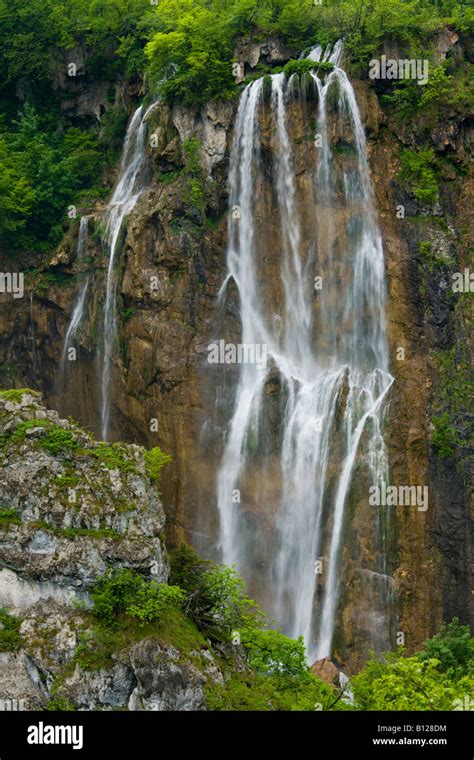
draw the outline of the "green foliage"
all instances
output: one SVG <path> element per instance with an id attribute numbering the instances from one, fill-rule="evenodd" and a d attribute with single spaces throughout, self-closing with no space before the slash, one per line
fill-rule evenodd
<path id="1" fill-rule="evenodd" d="M 122 315 L 123 321 L 126 322 L 135 314 L 135 309 L 132 307 L 127 307 L 127 308 L 123 310 Z"/>
<path id="2" fill-rule="evenodd" d="M 124 137 L 128 120 L 128 113 L 121 103 L 117 102 L 110 108 L 106 111 L 101 120 L 101 137 L 102 143 L 105 149 L 106 156 L 109 163 L 114 163 L 119 157 L 123 144 Z"/>
<path id="3" fill-rule="evenodd" d="M 46 711 L 56 711 L 63 712 L 72 711 L 76 711 L 76 707 L 71 701 L 64 697 L 57 695 L 53 695 L 46 705 Z"/>
<path id="4" fill-rule="evenodd" d="M 206 182 L 201 165 L 200 156 L 200 140 L 197 138 L 185 139 L 183 143 L 183 148 L 185 159 L 185 171 L 188 183 L 187 186 L 183 191 L 183 199 L 192 207 L 199 210 L 203 214 L 206 204 Z"/>
<path id="5" fill-rule="evenodd" d="M 465 684 L 457 685 L 438 669 L 439 661 L 432 658 L 421 660 L 417 657 L 403 657 L 403 651 L 386 654 L 382 658 L 369 660 L 363 671 L 352 679 L 351 684 L 354 695 L 356 709 L 365 710 L 452 710 L 454 701 L 465 693 Z"/>
<path id="6" fill-rule="evenodd" d="M 206 702 L 208 710 L 221 711 L 308 711 L 334 709 L 345 709 L 345 704 L 339 701 L 335 704 L 336 700 L 335 689 L 312 676 L 303 682 L 296 693 L 290 689 L 283 689 L 277 678 L 272 675 L 263 676 L 258 673 L 248 671 L 244 673 L 233 673 L 227 678 L 224 686 L 214 683 L 209 679 L 205 685 Z"/>
<path id="7" fill-rule="evenodd" d="M 15 429 L 5 433 L 0 441 L 0 448 L 7 445 L 13 445 L 24 442 L 27 437 L 29 430 L 38 429 L 44 431 L 39 438 L 34 440 L 38 446 L 52 455 L 56 455 L 62 452 L 70 452 L 76 449 L 78 445 L 72 432 L 61 427 L 53 423 L 49 420 L 37 419 L 32 419 L 19 423 Z"/>
<path id="8" fill-rule="evenodd" d="M 5 192 L 0 203 L 0 239 L 12 246 L 30 249 L 42 248 L 48 250 L 58 243 L 63 233 L 60 222 L 66 218 L 66 207 L 74 203 L 74 195 L 86 187 L 96 179 L 102 156 L 98 140 L 93 132 L 72 127 L 62 132 L 46 118 L 40 118 L 36 109 L 28 101 L 24 106 L 19 120 L 11 126 L 15 127 L 0 139 L 0 187 L 4 186 Z"/>
<path id="9" fill-rule="evenodd" d="M 0 607 L 0 653 L 5 652 L 11 652 L 16 651 L 22 647 L 23 643 L 19 630 L 20 631 L 21 620 L 15 616 L 11 615 L 4 609 Z"/>
<path id="10" fill-rule="evenodd" d="M 307 664 L 304 642 L 302 636 L 295 640 L 288 638 L 276 630 L 269 629 L 264 630 L 251 626 L 243 631 L 241 641 L 245 651 L 247 661 L 253 669 L 262 674 L 273 675 L 280 689 L 291 689 L 297 692 L 304 684 L 310 682 L 311 678 Z"/>
<path id="11" fill-rule="evenodd" d="M 400 167 L 399 177 L 402 182 L 408 184 L 414 196 L 422 203 L 433 203 L 437 200 L 439 190 L 435 172 L 436 162 L 434 152 L 431 148 L 416 152 L 411 150 L 403 151 L 400 156 Z"/>
<path id="12" fill-rule="evenodd" d="M 192 594 L 198 590 L 201 586 L 204 573 L 212 567 L 212 562 L 201 557 L 191 548 L 185 544 L 181 544 L 179 548 L 175 549 L 169 553 L 170 573 L 170 583 L 179 586 L 186 591 L 188 595 Z"/>
<path id="13" fill-rule="evenodd" d="M 91 591 L 91 597 L 94 603 L 93 612 L 96 619 L 103 624 L 110 627 L 118 627 L 120 616 L 127 616 L 138 619 L 142 623 L 150 623 L 159 621 L 167 609 L 174 608 L 180 608 L 184 601 L 185 595 L 183 591 L 177 587 L 159 583 L 147 580 L 131 569 L 123 569 L 109 572 L 95 584 Z"/>
<path id="14" fill-rule="evenodd" d="M 56 528 L 52 531 L 66 538 L 73 539 L 79 536 L 84 536 L 98 539 L 107 538 L 115 540 L 118 540 L 122 538 L 121 534 L 109 528 L 98 528 L 94 529 L 82 528 L 66 528 L 58 529 Z M 47 525 L 46 528 L 51 529 L 51 526 Z"/>
<path id="15" fill-rule="evenodd" d="M 21 524 L 21 519 L 18 513 L 15 509 L 11 508 L 7 509 L 3 508 L 0 511 L 0 528 L 4 527 L 8 527 L 13 524 Z"/>
<path id="16" fill-rule="evenodd" d="M 423 87 L 421 97 L 419 102 L 422 109 L 430 106 L 434 103 L 439 104 L 440 101 L 444 101 L 451 96 L 453 85 L 453 77 L 446 74 L 445 65 L 439 65 L 430 72 L 428 83 Z"/>
<path id="17" fill-rule="evenodd" d="M 420 86 L 416 80 L 407 79 L 398 81 L 391 93 L 381 95 L 381 101 L 385 106 L 392 107 L 400 119 L 422 117 L 426 132 L 442 119 L 451 115 L 453 109 L 469 107 L 472 97 L 472 73 L 470 64 L 457 63 L 452 69 L 452 74 L 447 73 L 450 63 L 448 58 L 436 67 L 430 67 L 427 85 Z"/>
<path id="18" fill-rule="evenodd" d="M 218 565 L 204 573 L 199 594 L 194 601 L 193 613 L 205 627 L 210 629 L 217 636 L 230 637 L 233 630 L 254 625 L 258 609 L 254 601 L 244 594 L 244 582 L 238 575 L 236 569 L 222 565 Z"/>
<path id="19" fill-rule="evenodd" d="M 126 611 L 127 614 L 138 619 L 143 623 L 150 622 L 155 622 L 161 619 L 165 610 L 172 608 L 179 608 L 183 606 L 185 599 L 185 592 L 178 587 L 164 584 L 151 584 L 147 585 L 141 585 L 138 589 L 135 595 L 134 601 L 127 606 Z"/>
<path id="20" fill-rule="evenodd" d="M 24 228 L 35 199 L 35 194 L 27 178 L 23 175 L 19 156 L 11 153 L 5 137 L 1 135 L 0 140 L 0 233 L 4 236 L 10 236 Z"/>
<path id="21" fill-rule="evenodd" d="M 334 65 L 329 62 L 316 62 L 305 59 L 292 59 L 283 68 L 284 73 L 288 78 L 295 74 L 301 76 L 311 71 L 314 71 L 319 73 L 326 72 L 330 72 L 334 69 Z"/>
<path id="22" fill-rule="evenodd" d="M 105 442 L 99 442 L 96 446 L 90 453 L 108 469 L 118 469 L 122 474 L 133 473 L 137 472 L 137 466 L 134 460 L 129 457 L 125 448 L 119 443 L 110 444 Z"/>
<path id="23" fill-rule="evenodd" d="M 124 617 L 119 620 L 117 627 L 108 627 L 98 623 L 80 634 L 79 643 L 75 653 L 75 663 L 85 670 L 93 670 L 111 666 L 114 653 L 150 637 L 156 638 L 167 644 L 175 647 L 182 653 L 183 659 L 189 657 L 189 652 L 207 648 L 207 642 L 196 627 L 184 614 L 179 608 L 167 608 L 158 622 L 144 623 L 136 618 Z"/>
<path id="24" fill-rule="evenodd" d="M 344 39 L 347 50 L 350 51 L 353 61 L 362 69 L 366 69 L 369 59 L 380 52 L 385 41 L 389 40 L 412 46 L 426 43 L 434 31 L 442 27 L 446 21 L 441 10 L 424 0 L 329 0 L 321 5 L 318 20 L 319 36 L 322 41 L 334 41 Z"/>
<path id="25" fill-rule="evenodd" d="M 243 582 L 234 568 L 223 565 L 215 565 L 208 560 L 203 559 L 191 549 L 183 545 L 170 553 L 170 582 L 179 585 L 186 593 L 185 610 L 198 626 L 210 636 L 219 640 L 230 640 L 233 632 L 237 630 L 242 633 L 255 629 L 264 619 L 255 602 L 245 595 Z"/>
<path id="26" fill-rule="evenodd" d="M 0 70 L 1 80 L 5 82 L 22 81 L 30 83 L 47 79 L 56 54 L 59 48 L 71 48 L 74 43 L 69 24 L 60 3 L 55 0 L 35 0 L 25 3 L 20 0 L 9 0 L 0 4 Z"/>
<path id="27" fill-rule="evenodd" d="M 158 8 L 158 29 L 146 47 L 146 53 L 150 62 L 151 75 L 161 94 L 167 101 L 179 101 L 185 104 L 203 103 L 218 97 L 224 97 L 232 92 L 233 85 L 232 66 L 232 49 L 231 40 L 222 15 L 217 14 L 204 3 L 197 0 L 162 0 Z"/>
<path id="28" fill-rule="evenodd" d="M 472 695 L 474 687 L 474 641 L 468 627 L 460 624 L 458 619 L 454 618 L 449 624 L 444 624 L 436 635 L 425 643 L 422 651 L 415 656 L 406 657 L 402 648 L 396 653 L 385 654 L 378 659 L 372 657 L 367 663 L 363 671 L 351 679 L 356 709 L 367 710 L 453 710 L 458 700 L 462 701 L 466 695 Z"/>
<path id="29" fill-rule="evenodd" d="M 74 474 L 66 474 L 64 475 L 56 476 L 53 480 L 53 485 L 62 490 L 76 487 L 79 483 L 78 477 Z"/>
<path id="30" fill-rule="evenodd" d="M 126 609 L 128 604 L 132 603 L 136 592 L 145 582 L 144 579 L 131 569 L 123 569 L 117 571 L 109 570 L 104 577 L 99 580 L 93 587 L 90 595 L 93 602 L 93 613 L 95 618 L 102 623 L 108 626 L 113 627 L 117 625 L 117 619 L 120 614 L 125 614 Z"/>
<path id="31" fill-rule="evenodd" d="M 52 455 L 56 455 L 62 452 L 70 452 L 77 448 L 78 445 L 72 432 L 64 429 L 60 426 L 51 424 L 47 429 L 46 434 L 42 437 L 40 439 L 38 443 L 42 449 Z"/>
<path id="32" fill-rule="evenodd" d="M 458 618 L 454 618 L 449 624 L 443 624 L 438 634 L 425 642 L 423 651 L 420 655 L 421 660 L 435 659 L 439 662 L 438 669 L 446 674 L 451 680 L 456 681 L 465 676 L 474 675 L 474 642 L 469 627 L 461 625 Z"/>
<path id="33" fill-rule="evenodd" d="M 155 447 L 145 452 L 144 457 L 147 475 L 153 480 L 155 484 L 158 484 L 163 467 L 172 460 L 171 455 L 165 454 L 159 447 Z"/>
<path id="34" fill-rule="evenodd" d="M 453 425 L 448 411 L 444 413 L 433 418 L 434 431 L 431 436 L 431 441 L 442 458 L 451 458 L 454 454 L 456 445 L 459 443 L 459 437 L 457 432 Z"/>
<path id="35" fill-rule="evenodd" d="M 441 457 L 446 458 L 452 457 L 456 452 L 469 451 L 473 444 L 473 432 L 469 420 L 469 416 L 474 403 L 474 371 L 468 341 L 457 340 L 456 345 L 451 349 L 437 353 L 435 357 L 438 371 L 438 380 L 433 397 L 434 417 L 434 431 L 431 436 L 431 440 Z M 455 307 L 462 309 L 462 299 L 459 299 Z"/>
<path id="36" fill-rule="evenodd" d="M 38 393 L 29 389 L 9 389 L 0 391 L 0 398 L 8 401 L 12 401 L 19 404 L 22 400 L 24 395 L 26 394 L 34 396 L 38 396 Z"/>
<path id="37" fill-rule="evenodd" d="M 452 263 L 450 258 L 437 251 L 433 250 L 433 244 L 429 241 L 422 241 L 419 245 L 419 251 L 426 269 L 431 273 L 441 270 Z"/>

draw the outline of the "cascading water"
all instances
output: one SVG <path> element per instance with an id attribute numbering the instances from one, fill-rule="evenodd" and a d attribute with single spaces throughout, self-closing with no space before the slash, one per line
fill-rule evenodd
<path id="1" fill-rule="evenodd" d="M 82 282 L 77 294 L 70 322 L 64 338 L 62 351 L 60 368 L 61 386 L 65 390 L 67 353 L 76 335 L 83 318 L 85 309 L 86 301 L 91 276 L 87 274 Z M 80 220 L 76 257 L 76 263 L 79 268 L 83 263 L 88 233 L 88 224 L 89 220 L 87 216 L 83 216 Z"/>
<path id="2" fill-rule="evenodd" d="M 139 106 L 132 117 L 127 130 L 121 162 L 119 177 L 112 197 L 104 213 L 104 228 L 103 243 L 108 253 L 108 263 L 105 299 L 103 313 L 103 339 L 101 385 L 101 433 L 103 441 L 107 439 L 109 425 L 111 398 L 110 380 L 112 359 L 116 335 L 116 312 L 118 279 L 117 262 L 120 234 L 123 222 L 133 209 L 146 185 L 146 118 L 147 114 L 143 115 L 143 107 Z"/>
<path id="3" fill-rule="evenodd" d="M 265 409 L 265 386 L 276 373 L 284 402 L 276 445 L 278 492 L 278 508 L 274 520 L 275 545 L 266 582 L 266 597 L 279 625 L 291 636 L 304 635 L 310 660 L 330 655 L 338 600 L 340 559 L 347 503 L 357 461 L 362 458 L 370 475 L 367 487 L 387 479 L 387 464 L 382 433 L 383 408 L 392 380 L 388 370 L 388 352 L 385 328 L 385 279 L 382 241 L 375 214 L 364 132 L 353 88 L 339 63 L 341 44 L 330 51 L 313 50 L 310 59 L 331 61 L 335 67 L 324 82 L 312 73 L 317 101 L 316 165 L 303 190 L 294 168 L 294 145 L 289 136 L 292 103 L 296 81 L 279 74 L 271 76 L 270 126 L 261 127 L 267 105 L 263 79 L 253 82 L 243 91 L 238 111 L 231 159 L 228 272 L 220 297 L 233 278 L 239 295 L 242 344 L 265 345 L 269 359 L 267 367 L 249 363 L 240 366 L 233 412 L 225 438 L 224 452 L 217 481 L 222 561 L 244 568 L 253 545 L 243 508 L 230 497 L 245 489 L 249 468 L 254 467 L 248 442 L 255 444 Z M 259 240 L 262 212 L 257 213 L 260 192 L 268 176 L 268 149 L 263 151 L 263 132 L 273 134 L 273 198 L 279 215 L 272 243 L 280 252 L 281 298 L 270 298 L 260 266 L 267 253 Z M 336 168 L 328 130 L 330 102 L 336 100 L 336 115 L 350 130 L 353 159 L 350 168 Z M 314 213 L 310 241 L 303 231 L 301 192 Z M 324 556 L 323 586 L 319 588 L 314 561 Z M 316 294 L 313 282 L 316 275 L 323 275 L 323 284 Z M 383 533 L 383 521 L 374 516 L 374 532 Z M 383 579 L 386 567 L 375 567 Z M 337 467 L 335 482 L 329 475 Z"/>

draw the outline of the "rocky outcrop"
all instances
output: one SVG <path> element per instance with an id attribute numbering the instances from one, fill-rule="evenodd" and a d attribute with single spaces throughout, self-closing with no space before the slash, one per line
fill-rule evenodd
<path id="1" fill-rule="evenodd" d="M 7 652 L 0 636 L 0 692 L 3 699 L 12 700 L 23 709 L 41 709 L 50 703 L 67 709 L 205 710 L 205 683 L 224 684 L 223 676 L 211 651 L 200 642 L 190 651 L 182 651 L 168 642 L 165 635 L 139 635 L 126 641 L 95 667 L 80 660 L 81 645 L 95 635 L 88 590 L 110 568 L 129 567 L 163 584 L 168 580 L 168 564 L 162 540 L 165 516 L 155 485 L 147 474 L 143 449 L 136 445 L 100 445 L 69 420 L 61 420 L 56 412 L 46 409 L 34 391 L 0 393 L 0 607 L 19 618 L 19 638 Z"/>
<path id="2" fill-rule="evenodd" d="M 23 608 L 36 599 L 53 598 L 69 599 L 84 593 L 108 565 L 131 567 L 151 574 L 164 583 L 168 573 L 167 562 L 160 540 L 165 521 L 164 512 L 155 487 L 147 476 L 142 450 L 139 446 L 117 447 L 101 446 L 71 422 L 59 419 L 58 413 L 44 408 L 35 394 L 27 393 L 0 396 L 0 427 L 1 431 L 0 464 L 1 468 L 0 503 L 3 516 L 0 523 L 0 606 Z"/>
<path id="3" fill-rule="evenodd" d="M 206 709 L 205 684 L 224 685 L 224 678 L 209 648 L 183 652 L 161 639 L 149 638 L 127 645 L 112 655 L 109 662 L 97 667 L 82 667 L 80 657 L 80 642 L 87 636 L 91 622 L 87 615 L 50 599 L 32 606 L 23 618 L 20 630 L 23 646 L 19 652 L 0 653 L 0 689 L 3 699 L 18 700 L 21 709 L 41 709 L 50 704 L 61 709 L 98 710 L 128 709 L 134 711 L 200 711 Z"/>

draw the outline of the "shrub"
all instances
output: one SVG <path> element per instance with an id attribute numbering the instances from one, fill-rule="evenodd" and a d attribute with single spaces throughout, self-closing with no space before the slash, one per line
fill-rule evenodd
<path id="1" fill-rule="evenodd" d="M 144 457 L 147 475 L 157 484 L 159 481 L 163 466 L 173 460 L 171 456 L 166 454 L 158 447 L 154 447 L 153 449 L 146 451 Z"/>
<path id="2" fill-rule="evenodd" d="M 430 439 L 442 458 L 449 458 L 454 455 L 455 447 L 459 441 L 458 433 L 453 426 L 448 411 L 442 414 L 433 418 L 434 430 Z"/>
<path id="3" fill-rule="evenodd" d="M 78 444 L 71 431 L 63 429 L 62 427 L 55 425 L 51 425 L 47 430 L 46 434 L 39 440 L 39 446 L 45 451 L 53 455 L 56 455 L 62 452 L 70 452 L 77 448 Z"/>
<path id="4" fill-rule="evenodd" d="M 263 616 L 255 602 L 244 594 L 244 582 L 238 575 L 235 569 L 224 565 L 217 565 L 204 572 L 196 589 L 188 597 L 186 601 L 186 609 L 198 626 L 206 630 L 210 636 L 218 640 L 230 640 L 233 630 L 242 630 L 256 626 Z"/>
<path id="5" fill-rule="evenodd" d="M 241 641 L 245 651 L 247 660 L 253 669 L 262 674 L 273 674 L 280 688 L 298 690 L 304 684 L 309 682 L 311 677 L 307 666 L 306 655 L 303 637 L 294 640 L 287 637 L 278 631 L 270 629 L 264 630 L 253 627 L 243 631 Z"/>
<path id="6" fill-rule="evenodd" d="M 1 445 L 22 443 L 27 437 L 27 431 L 37 428 L 45 430 L 38 442 L 38 446 L 47 452 L 53 455 L 57 455 L 61 452 L 69 452 L 79 447 L 72 432 L 52 423 L 50 420 L 36 419 L 23 421 L 13 430 L 4 435 L 1 442 Z"/>
<path id="7" fill-rule="evenodd" d="M 432 203 L 437 200 L 439 190 L 435 172 L 436 163 L 433 149 L 427 149 L 417 152 L 411 150 L 403 151 L 400 157 L 400 167 L 399 177 L 401 181 L 407 183 L 410 187 L 413 194 L 418 200 L 424 203 Z"/>
<path id="8" fill-rule="evenodd" d="M 109 572 L 97 582 L 91 591 L 91 596 L 93 603 L 93 613 L 98 621 L 109 627 L 116 627 L 119 623 L 120 616 L 129 616 L 137 619 L 143 623 L 159 621 L 166 609 L 182 607 L 185 597 L 185 593 L 177 587 L 160 584 L 153 580 L 147 580 L 131 569 L 122 569 Z"/>
<path id="9" fill-rule="evenodd" d="M 184 603 L 186 595 L 184 591 L 178 587 L 164 584 L 159 584 L 152 582 L 150 584 L 141 586 L 135 595 L 134 601 L 127 606 L 126 613 L 131 616 L 139 619 L 142 623 L 155 622 L 161 619 L 165 611 L 171 608 L 181 608 Z"/>
<path id="10" fill-rule="evenodd" d="M 295 74 L 301 76 L 311 71 L 315 71 L 319 73 L 324 72 L 330 72 L 334 69 L 334 65 L 329 62 L 317 62 L 305 59 L 294 59 L 296 60 L 291 60 L 284 66 L 283 71 L 288 78 Z"/>
<path id="11" fill-rule="evenodd" d="M 230 640 L 233 630 L 245 630 L 255 627 L 264 619 L 255 602 L 245 595 L 243 581 L 238 575 L 235 569 L 224 565 L 215 565 L 211 562 L 200 557 L 191 549 L 183 545 L 170 554 L 170 582 L 177 584 L 186 591 L 185 611 L 201 629 L 205 630 L 210 636 L 220 640 Z"/>
<path id="12" fill-rule="evenodd" d="M 435 659 L 439 662 L 438 669 L 446 673 L 454 681 L 470 674 L 474 675 L 474 641 L 468 626 L 461 625 L 458 618 L 454 618 L 449 624 L 443 624 L 438 634 L 425 642 L 423 649 L 419 656 L 422 661 Z"/>
<path id="13" fill-rule="evenodd" d="M 21 648 L 23 644 L 22 638 L 19 632 L 21 623 L 20 619 L 8 613 L 6 609 L 0 608 L 0 652 L 10 652 L 15 651 Z"/>
<path id="14" fill-rule="evenodd" d="M 454 701 L 465 693 L 465 683 L 454 684 L 439 668 L 439 660 L 431 658 L 422 660 L 418 657 L 404 657 L 403 649 L 398 652 L 386 654 L 380 658 L 369 660 L 362 672 L 352 678 L 351 684 L 354 695 L 356 709 L 365 710 L 452 710 Z"/>
<path id="15" fill-rule="evenodd" d="M 337 700 L 334 688 L 312 676 L 308 680 L 301 684 L 296 692 L 289 689 L 283 689 L 273 675 L 263 675 L 247 671 L 243 673 L 232 673 L 225 681 L 225 685 L 217 684 L 208 679 L 205 685 L 206 704 L 209 710 L 230 711 L 308 711 L 334 709 L 347 709 L 345 703 Z"/>
<path id="16" fill-rule="evenodd" d="M 170 583 L 180 587 L 190 594 L 198 590 L 201 586 L 204 573 L 213 566 L 211 561 L 202 558 L 192 549 L 183 543 L 180 547 L 171 551 L 169 555 L 170 569 Z"/>
<path id="17" fill-rule="evenodd" d="M 103 442 L 99 442 L 91 453 L 95 457 L 109 469 L 117 469 L 124 474 L 137 471 L 137 467 L 135 461 L 128 457 L 125 448 L 119 443 L 110 444 Z"/>

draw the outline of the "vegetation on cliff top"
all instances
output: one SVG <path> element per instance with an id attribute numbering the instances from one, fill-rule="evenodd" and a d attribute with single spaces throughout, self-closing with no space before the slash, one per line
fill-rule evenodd
<path id="1" fill-rule="evenodd" d="M 369 58 L 381 51 L 384 42 L 398 43 L 416 57 L 430 55 L 434 32 L 449 24 L 468 40 L 474 24 L 474 12 L 468 3 L 457 0 L 329 0 L 319 5 L 310 0 L 160 0 L 155 5 L 145 0 L 36 0 L 0 2 L 0 125 L 0 242 L 9 250 L 50 251 L 60 242 L 74 208 L 102 196 L 107 189 L 105 166 L 117 160 L 128 115 L 116 91 L 119 76 L 133 79 L 146 73 L 152 96 L 193 106 L 216 98 L 233 97 L 239 90 L 233 75 L 234 47 L 243 35 L 257 42 L 273 34 L 292 47 L 295 56 L 316 43 L 327 44 L 343 38 L 352 61 L 366 77 Z M 454 79 L 447 60 L 437 68 L 425 89 L 409 80 L 386 92 L 387 104 L 393 103 L 401 114 L 405 109 L 439 112 L 439 106 L 468 102 L 467 67 Z M 99 80 L 108 82 L 108 106 L 99 123 L 91 117 L 79 117 L 69 110 L 71 97 Z M 292 61 L 288 71 L 302 67 L 301 61 Z M 194 180 L 193 193 L 199 193 L 199 178 Z M 71 77 L 70 64 L 77 66 Z"/>

